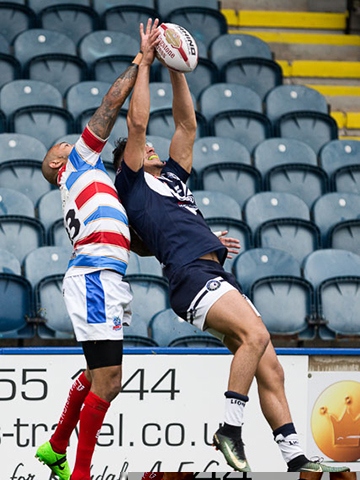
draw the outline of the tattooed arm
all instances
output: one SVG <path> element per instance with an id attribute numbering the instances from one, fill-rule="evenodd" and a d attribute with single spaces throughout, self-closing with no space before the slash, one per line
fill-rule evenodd
<path id="1" fill-rule="evenodd" d="M 138 64 L 134 63 L 126 69 L 127 70 L 117 78 L 104 97 L 101 104 L 90 120 L 88 126 L 94 134 L 103 139 L 107 139 L 109 136 L 116 120 L 121 108 L 133 88 L 137 76 Z"/>

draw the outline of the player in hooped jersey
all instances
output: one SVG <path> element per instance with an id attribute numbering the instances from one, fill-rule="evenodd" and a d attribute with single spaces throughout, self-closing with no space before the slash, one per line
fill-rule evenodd
<path id="1" fill-rule="evenodd" d="M 134 85 L 142 52 L 157 42 L 157 32 L 149 27 L 145 30 L 141 28 L 141 48 L 133 63 L 112 85 L 75 145 L 60 142 L 49 150 L 43 162 L 43 174 L 50 183 L 58 185 L 61 191 L 65 226 L 73 245 L 73 253 L 63 283 L 64 297 L 77 339 L 82 344 L 87 366 L 86 370 L 74 381 L 57 427 L 50 440 L 39 447 L 35 456 L 48 466 L 60 480 L 90 480 L 90 466 L 97 438 L 110 403 L 120 393 L 122 370 L 123 342 L 123 325 L 131 321 L 130 303 L 132 299 L 129 285 L 122 280 L 129 260 L 130 236 L 127 215 L 118 198 L 116 190 L 101 161 L 100 154 L 113 127 L 120 109 Z M 80 424 L 75 464 L 72 474 L 66 457 L 66 450 L 70 436 L 79 420 Z"/>
<path id="2" fill-rule="evenodd" d="M 304 454 L 292 421 L 284 389 L 283 371 L 260 315 L 250 301 L 242 293 L 234 277 L 223 269 L 222 265 L 226 256 L 226 248 L 207 226 L 186 183 L 192 167 L 193 144 L 196 136 L 196 118 L 190 92 L 184 74 L 170 71 L 170 75 L 173 91 L 173 112 L 175 131 L 170 146 L 168 162 L 161 161 L 153 149 L 146 145 L 146 130 L 149 118 L 150 105 L 149 82 L 150 67 L 154 59 L 154 51 L 149 50 L 142 58 L 128 112 L 128 138 L 118 142 L 114 155 L 114 166 L 118 169 L 115 183 L 119 196 L 125 207 L 131 224 L 160 262 L 169 281 L 171 307 L 179 316 L 201 329 L 209 331 L 218 336 L 234 355 L 230 369 L 225 402 L 224 423 L 213 436 L 214 445 L 223 453 L 228 464 L 237 471 L 248 472 L 250 468 L 245 455 L 242 434 L 244 411 L 252 381 L 256 376 L 262 410 L 271 428 L 289 471 L 346 471 L 347 467 L 331 467 L 309 460 Z"/>

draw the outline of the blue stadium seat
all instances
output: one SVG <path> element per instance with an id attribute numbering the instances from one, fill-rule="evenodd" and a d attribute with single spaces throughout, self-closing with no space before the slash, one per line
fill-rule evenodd
<path id="1" fill-rule="evenodd" d="M 42 9 L 52 6 L 56 6 L 60 4 L 73 4 L 87 6 L 89 7 L 91 3 L 91 0 L 26 0 L 28 5 L 36 14 L 40 13 Z"/>
<path id="2" fill-rule="evenodd" d="M 0 215 L 20 215 L 30 217 L 35 217 L 35 209 L 34 204 L 30 198 L 24 193 L 20 189 L 20 191 L 10 188 L 0 186 Z"/>
<path id="3" fill-rule="evenodd" d="M 204 7 L 197 6 L 193 3 L 192 5 L 185 8 L 178 8 L 181 6 L 177 4 L 177 8 L 168 14 L 167 21 L 174 24 L 180 25 L 190 32 L 196 42 L 198 40 L 204 43 L 207 48 L 211 45 L 212 41 L 219 37 L 220 35 L 227 34 L 228 31 L 226 18 L 225 17 L 220 10 Z"/>
<path id="4" fill-rule="evenodd" d="M 17 275 L 21 276 L 22 274 L 21 269 L 21 265 L 19 259 L 12 253 L 7 250 L 3 249 L 0 249 L 0 273 L 8 273 Z"/>
<path id="5" fill-rule="evenodd" d="M 11 273 L 0 273 L 0 303 L 2 306 L 0 313 L 0 338 L 21 339 L 27 339 L 35 337 L 35 330 L 34 325 L 29 321 L 33 315 L 32 292 L 30 283 L 23 277 L 19 275 Z"/>
<path id="6" fill-rule="evenodd" d="M 169 2 L 169 0 L 156 0 L 157 9 L 161 18 L 167 20 L 170 14 L 174 9 L 181 8 L 202 7 L 209 8 L 215 10 L 219 10 L 219 5 L 218 0 L 178 0 L 174 6 L 174 2 Z"/>
<path id="7" fill-rule="evenodd" d="M 319 164 L 327 173 L 331 177 L 339 168 L 352 165 L 359 165 L 360 145 L 360 140 L 338 139 L 329 142 L 323 146 L 319 153 Z"/>
<path id="8" fill-rule="evenodd" d="M 19 159 L 0 163 L 0 187 L 10 188 L 18 191 L 24 194 L 32 201 L 33 205 L 36 205 L 40 197 L 53 189 L 51 184 L 44 179 L 41 168 L 42 164 L 36 160 L 23 160 Z"/>
<path id="9" fill-rule="evenodd" d="M 319 228 L 321 233 L 323 246 L 325 247 L 329 246 L 329 238 L 330 230 L 338 223 L 347 220 L 354 220 L 359 219 L 360 205 L 360 195 L 353 193 L 348 193 L 332 192 L 321 196 L 314 204 L 311 211 L 312 219 Z"/>
<path id="10" fill-rule="evenodd" d="M 89 80 L 74 84 L 68 89 L 65 95 L 66 108 L 76 119 L 85 110 L 99 107 L 104 96 L 111 86 L 111 83 Z"/>
<path id="11" fill-rule="evenodd" d="M 153 256 L 140 256 L 133 252 L 131 252 L 129 262 L 127 267 L 126 274 L 128 276 L 133 274 L 137 274 L 154 275 L 160 278 L 163 274 L 161 266 L 158 260 Z"/>
<path id="12" fill-rule="evenodd" d="M 307 111 L 300 111 L 287 113 L 283 115 L 276 121 L 275 128 L 275 135 L 280 137 L 293 138 L 303 141 L 311 146 L 317 155 L 326 143 L 338 138 L 338 129 L 336 121 L 328 114 L 309 110 Z"/>
<path id="13" fill-rule="evenodd" d="M 29 79 L 19 79 L 8 83 L 1 88 L 0 93 L 0 103 L 2 111 L 9 117 L 19 108 L 28 106 L 43 105 L 47 105 L 61 108 L 63 105 L 63 99 L 62 95 L 58 89 L 52 85 L 44 81 Z"/>
<path id="14" fill-rule="evenodd" d="M 36 16 L 32 9 L 26 5 L 13 2 L 0 2 L 0 32 L 11 45 L 16 37 L 23 32 L 36 26 Z"/>
<path id="15" fill-rule="evenodd" d="M 214 39 L 209 48 L 209 57 L 215 64 L 218 68 L 220 70 L 228 61 L 240 58 L 249 57 L 258 57 L 272 60 L 273 56 L 269 44 L 253 35 L 237 33 L 225 33 Z"/>
<path id="16" fill-rule="evenodd" d="M 154 19 L 158 17 L 157 11 L 153 8 L 132 4 L 128 1 L 128 5 L 119 5 L 118 3 L 112 7 L 107 8 L 101 17 L 103 28 L 107 30 L 121 32 L 130 36 L 139 41 L 139 27 L 140 23 L 146 24 L 149 17 Z"/>
<path id="17" fill-rule="evenodd" d="M 346 250 L 360 255 L 360 218 L 356 219 L 350 220 L 340 221 L 333 226 L 330 230 L 328 235 L 329 239 L 329 248 L 335 248 Z"/>
<path id="18" fill-rule="evenodd" d="M 127 114 L 126 110 L 121 110 L 119 113 L 109 137 L 108 142 L 113 145 L 119 137 L 127 137 L 128 132 L 126 120 Z M 77 118 L 75 122 L 75 129 L 79 135 L 81 134 L 95 112 L 97 108 L 89 108 L 91 109 L 84 110 Z"/>
<path id="19" fill-rule="evenodd" d="M 143 7 L 153 9 L 155 9 L 155 0 L 92 0 L 93 7 L 99 15 L 103 15 L 108 9 L 116 7 L 135 6 Z"/>
<path id="20" fill-rule="evenodd" d="M 148 336 L 148 326 L 144 319 L 134 314 L 130 325 L 131 326 L 125 325 L 123 330 L 124 334 L 124 338 L 123 342 L 125 347 L 155 347 L 159 345 L 154 340 Z"/>
<path id="21" fill-rule="evenodd" d="M 51 5 L 42 8 L 38 15 L 39 21 L 41 28 L 54 30 L 63 33 L 74 41 L 76 46 L 84 36 L 93 31 L 98 29 L 100 25 L 100 18 L 93 8 L 88 5 L 82 5 L 74 3 L 60 3 L 62 4 Z"/>
<path id="22" fill-rule="evenodd" d="M 175 131 L 175 127 L 173 118 L 172 109 L 168 108 L 159 109 L 150 113 L 150 116 L 148 124 L 147 133 L 149 135 L 157 135 L 161 132 L 161 136 L 171 139 Z M 196 111 L 197 126 L 197 130 L 196 139 L 208 135 L 208 128 L 206 120 L 201 113 Z"/>
<path id="23" fill-rule="evenodd" d="M 69 250 L 66 248 L 54 246 L 43 246 L 29 252 L 25 257 L 22 264 L 24 276 L 31 284 L 34 289 L 42 279 L 50 275 L 64 275 L 67 269 L 70 258 Z"/>
<path id="24" fill-rule="evenodd" d="M 264 140 L 273 136 L 272 128 L 270 120 L 263 114 L 247 110 L 232 110 L 216 114 L 209 123 L 209 135 L 231 138 L 243 144 L 249 151 L 252 154 L 256 146 Z"/>
<path id="25" fill-rule="evenodd" d="M 125 71 L 131 63 L 134 57 L 129 55 L 119 55 L 114 54 L 108 55 L 98 58 L 91 64 L 90 73 L 91 77 L 98 81 L 107 82 L 111 84 L 118 78 L 120 73 Z M 151 66 L 151 71 L 153 70 L 153 66 Z"/>
<path id="26" fill-rule="evenodd" d="M 267 58 L 253 57 L 246 58 L 239 58 L 230 60 L 223 65 L 220 71 L 220 81 L 224 82 L 237 83 L 252 88 L 260 97 L 263 100 L 268 93 L 274 88 L 282 84 L 283 80 L 282 70 L 279 64 L 274 61 Z"/>
<path id="27" fill-rule="evenodd" d="M 232 272 L 241 286 L 242 290 L 246 295 L 250 296 L 252 286 L 257 280 L 269 277 L 283 276 L 286 277 L 301 277 L 300 263 L 290 253 L 274 248 L 252 248 L 238 255 L 233 264 Z"/>
<path id="28" fill-rule="evenodd" d="M 244 218 L 246 222 L 250 227 L 254 235 L 255 235 L 259 226 L 266 221 L 278 218 L 292 218 L 297 219 L 310 220 L 310 214 L 309 209 L 305 202 L 300 198 L 293 194 L 285 192 L 259 192 L 251 197 L 246 203 L 243 210 L 244 212 Z"/>
<path id="29" fill-rule="evenodd" d="M 210 218 L 232 218 L 238 220 L 242 220 L 241 208 L 237 201 L 232 197 L 221 192 L 201 190 L 194 190 L 193 194 L 197 205 L 206 220 Z"/>
<path id="30" fill-rule="evenodd" d="M 353 165 L 349 165 L 342 167 L 338 168 L 334 173 L 332 179 L 333 187 L 335 191 L 340 192 L 346 192 L 360 194 L 360 164 L 355 164 Z"/>
<path id="31" fill-rule="evenodd" d="M 223 83 L 216 83 L 209 86 L 203 90 L 199 98 L 199 107 L 201 112 L 209 122 L 217 113 L 232 110 L 248 110 L 262 113 L 262 101 L 258 94 L 250 88 L 239 84 Z"/>
<path id="32" fill-rule="evenodd" d="M 0 88 L 7 83 L 19 79 L 21 76 L 21 64 L 14 56 L 7 53 L 2 53 L 0 47 Z"/>
<path id="33" fill-rule="evenodd" d="M 266 114 L 271 121 L 274 122 L 280 118 L 284 114 L 297 111 L 313 111 L 320 112 L 324 114 L 328 114 L 328 105 L 325 97 L 315 89 L 302 85 L 295 85 L 280 85 L 271 90 L 265 98 L 265 110 Z"/>
<path id="34" fill-rule="evenodd" d="M 220 341 L 207 332 L 203 332 L 196 327 L 178 317 L 172 309 L 168 308 L 154 315 L 149 324 L 150 333 L 152 338 L 156 341 L 158 345 L 164 347 L 169 346 L 186 347 L 193 346 L 205 348 L 212 346 L 222 347 L 223 345 Z"/>
<path id="35" fill-rule="evenodd" d="M 26 159 L 42 161 L 47 151 L 47 149 L 41 141 L 34 137 L 26 134 L 12 133 L 0 133 L 0 149 L 1 153 L 0 158 L 0 163 L 12 160 Z"/>

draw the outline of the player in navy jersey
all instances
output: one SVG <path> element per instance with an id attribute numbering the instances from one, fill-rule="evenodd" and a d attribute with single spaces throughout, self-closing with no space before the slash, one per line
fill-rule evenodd
<path id="1" fill-rule="evenodd" d="M 257 380 L 262 410 L 273 431 L 274 437 L 288 466 L 288 471 L 348 470 L 344 467 L 329 467 L 309 460 L 303 453 L 293 424 L 284 390 L 284 375 L 267 331 L 257 310 L 242 293 L 234 277 L 221 267 L 228 253 L 221 241 L 210 231 L 186 183 L 192 167 L 192 155 L 197 125 L 192 99 L 184 73 L 169 71 L 173 90 L 173 112 L 175 131 L 171 141 L 168 160 L 164 163 L 156 154 L 153 148 L 146 145 L 146 131 L 149 118 L 150 104 L 149 83 L 150 67 L 154 59 L 154 51 L 149 49 L 140 62 L 138 73 L 128 112 L 128 138 L 120 141 L 114 151 L 114 163 L 117 173 L 115 184 L 120 198 L 125 207 L 131 224 L 160 262 L 169 281 L 171 307 L 179 316 L 201 329 L 209 331 L 220 338 L 233 354 L 225 396 L 226 400 L 224 423 L 214 435 L 214 444 L 224 455 L 229 465 L 236 470 L 246 472 L 251 470 L 245 455 L 241 432 L 245 406 L 248 400 L 248 391 L 255 376 Z"/>
<path id="2" fill-rule="evenodd" d="M 46 179 L 60 188 L 64 215 L 64 223 L 73 245 L 73 252 L 63 283 L 64 298 L 74 329 L 77 340 L 81 342 L 88 367 L 73 384 L 57 427 L 50 440 L 39 447 L 35 456 L 48 466 L 60 480 L 90 480 L 91 462 L 98 434 L 111 401 L 119 394 L 121 386 L 123 346 L 123 325 L 131 322 L 130 304 L 132 297 L 129 286 L 123 279 L 129 259 L 130 245 L 130 234 L 126 212 L 120 202 L 112 181 L 106 172 L 100 155 L 113 127 L 120 109 L 134 86 L 139 62 L 144 52 L 157 42 L 157 23 L 148 22 L 145 31 L 141 24 L 141 49 L 131 65 L 112 85 L 74 146 L 64 142 L 51 147 L 44 159 L 42 169 Z M 75 464 L 72 474 L 65 454 L 69 438 L 79 420 L 80 424 Z"/>

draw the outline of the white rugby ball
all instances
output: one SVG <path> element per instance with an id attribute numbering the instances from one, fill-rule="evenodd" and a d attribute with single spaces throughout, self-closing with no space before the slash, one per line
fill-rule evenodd
<path id="1" fill-rule="evenodd" d="M 196 67 L 198 62 L 198 47 L 192 35 L 184 28 L 179 25 L 170 23 L 162 23 L 159 25 L 160 35 L 160 41 L 156 48 L 156 56 L 160 62 L 161 62 L 170 69 L 184 73 L 193 71 Z"/>

